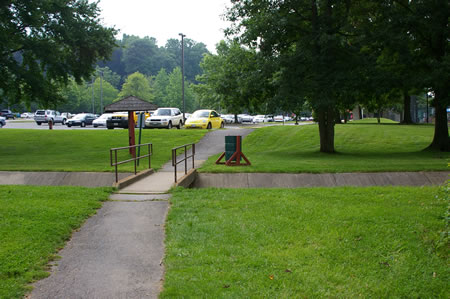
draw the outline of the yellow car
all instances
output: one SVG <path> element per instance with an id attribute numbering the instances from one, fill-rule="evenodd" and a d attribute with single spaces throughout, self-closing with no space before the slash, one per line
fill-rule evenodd
<path id="1" fill-rule="evenodd" d="M 185 124 L 185 128 L 203 128 L 201 129 L 224 128 L 224 122 L 217 112 L 213 110 L 197 110 L 186 120 Z"/>

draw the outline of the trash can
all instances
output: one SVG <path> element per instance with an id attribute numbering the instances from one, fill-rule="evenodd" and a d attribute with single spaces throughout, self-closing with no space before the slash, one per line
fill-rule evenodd
<path id="1" fill-rule="evenodd" d="M 237 144 L 237 137 L 239 136 L 225 136 L 225 160 L 228 161 L 231 157 L 237 150 L 236 146 Z M 240 151 L 242 150 L 242 145 L 240 144 L 239 152 Z M 242 137 L 241 140 L 242 142 Z"/>

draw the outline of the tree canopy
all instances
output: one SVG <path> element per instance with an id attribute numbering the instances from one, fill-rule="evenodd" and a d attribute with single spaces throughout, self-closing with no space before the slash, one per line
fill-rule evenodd
<path id="1" fill-rule="evenodd" d="M 134 96 L 146 101 L 152 102 L 154 95 L 153 90 L 150 86 L 148 79 L 142 74 L 138 72 L 136 72 L 128 76 L 119 94 L 119 100 L 128 96 Z"/>
<path id="2" fill-rule="evenodd" d="M 235 114 L 240 113 L 245 109 L 251 109 L 252 106 L 259 104 L 263 89 L 260 87 L 264 80 L 260 71 L 257 54 L 254 50 L 246 49 L 236 42 L 229 42 L 221 41 L 217 46 L 217 55 L 206 55 L 200 65 L 204 73 L 196 78 L 202 83 L 196 89 L 204 104 L 209 104 L 211 108 L 217 108 L 213 105 L 222 105 L 227 111 Z M 216 102 L 211 102 L 212 99 Z"/>
<path id="3" fill-rule="evenodd" d="M 446 151 L 450 151 L 450 141 L 448 130 L 447 114 L 446 109 L 450 104 L 450 41 L 449 21 L 450 17 L 450 4 L 448 0 L 419 1 L 390 0 L 377 2 L 375 7 L 380 14 L 372 21 L 382 34 L 375 35 L 374 39 L 387 50 L 394 53 L 394 57 L 402 60 L 403 65 L 400 69 L 403 73 L 402 78 L 403 82 L 412 82 L 413 87 L 427 91 L 432 90 L 435 96 L 433 102 L 436 112 L 434 137 L 430 148 Z"/>
<path id="4" fill-rule="evenodd" d="M 103 27 L 100 23 L 99 16 L 99 9 L 96 2 L 90 3 L 86 0 L 52 0 L 40 1 L 18 0 L 2 1 L 0 16 L 0 88 L 2 95 L 2 100 L 11 103 L 23 101 L 28 102 L 40 102 L 44 107 L 64 100 L 59 93 L 61 87 L 69 83 L 71 76 L 78 84 L 84 79 L 88 80 L 95 67 L 95 63 L 101 59 L 107 59 L 115 46 L 116 29 Z"/>
<path id="5" fill-rule="evenodd" d="M 121 40 L 117 41 L 118 46 L 114 50 L 111 59 L 99 63 L 100 66 L 106 66 L 123 78 L 122 82 L 129 75 L 137 71 L 147 76 L 156 76 L 163 67 L 167 71 L 171 72 L 177 67 L 181 67 L 181 41 L 177 39 L 169 39 L 164 46 L 158 47 L 156 39 L 148 36 L 143 38 L 124 34 Z M 184 53 L 185 57 L 184 61 L 185 75 L 190 82 L 195 82 L 195 77 L 201 73 L 199 62 L 203 59 L 203 55 L 209 53 L 204 43 L 198 42 L 188 38 L 184 38 Z"/>
<path id="6" fill-rule="evenodd" d="M 354 12 L 359 7 L 351 1 L 336 2 L 319 0 L 315 1 L 306 0 L 268 1 L 261 0 L 249 1 L 239 1 L 235 0 L 232 7 L 229 11 L 228 17 L 236 26 L 231 29 L 231 33 L 239 35 L 241 42 L 260 49 L 263 55 L 279 57 L 280 77 L 281 83 L 279 87 L 284 93 L 296 97 L 300 102 L 307 98 L 317 114 L 319 123 L 320 145 L 322 152 L 334 152 L 334 128 L 337 104 L 344 98 L 344 94 L 353 87 L 359 58 L 359 48 L 352 44 L 354 29 L 352 22 L 356 21 Z"/>
<path id="7" fill-rule="evenodd" d="M 412 89 L 421 90 L 433 90 L 435 94 L 436 124 L 432 148 L 448 151 L 450 145 L 448 131 L 446 108 L 449 104 L 450 61 L 448 53 L 449 39 L 448 21 L 450 16 L 448 0 L 418 1 L 390 0 L 382 1 L 367 0 L 357 1 L 301 0 L 270 1 L 262 0 L 233 0 L 226 17 L 234 24 L 227 30 L 228 35 L 235 38 L 248 47 L 257 49 L 269 62 L 271 57 L 277 66 L 273 73 L 273 84 L 267 87 L 276 89 L 273 95 L 282 95 L 291 107 L 300 107 L 302 102 L 306 100 L 315 112 L 319 123 L 320 151 L 334 153 L 334 126 L 338 110 L 344 109 L 360 101 L 378 110 L 392 100 L 391 96 L 398 94 L 395 90 L 401 90 L 405 99 L 405 110 L 409 109 L 409 93 Z"/>

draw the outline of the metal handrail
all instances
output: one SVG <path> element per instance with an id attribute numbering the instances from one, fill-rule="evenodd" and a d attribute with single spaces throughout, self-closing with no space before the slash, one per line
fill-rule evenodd
<path id="1" fill-rule="evenodd" d="M 153 152 L 153 147 L 152 143 L 145 143 L 147 144 L 142 144 L 123 147 L 113 148 L 110 149 L 110 162 L 111 166 L 115 166 L 115 172 L 116 184 L 118 181 L 118 167 L 116 166 L 123 164 L 134 161 L 134 170 L 135 176 L 137 173 L 137 161 L 144 158 L 148 157 L 149 163 L 149 170 L 151 167 L 151 156 Z M 123 150 L 128 150 L 132 148 L 139 148 L 145 146 L 149 147 L 148 148 L 148 154 L 137 156 L 135 154 L 133 158 L 121 161 L 118 161 L 117 154 L 118 151 Z M 113 152 L 115 153 L 114 155 L 115 159 L 114 160 L 115 162 L 113 163 Z M 135 150 L 134 153 L 136 152 Z"/>
<path id="2" fill-rule="evenodd" d="M 174 166 L 174 168 L 175 184 L 177 181 L 177 165 L 182 162 L 184 161 L 185 163 L 185 174 L 187 174 L 187 160 L 188 158 L 192 158 L 192 168 L 194 168 L 195 145 L 194 143 L 193 143 L 191 144 L 186 144 L 172 149 L 172 166 Z M 177 156 L 176 151 L 181 148 L 184 148 L 184 158 L 179 161 L 177 161 Z M 187 148 L 192 145 L 192 154 L 189 156 L 187 156 Z"/>

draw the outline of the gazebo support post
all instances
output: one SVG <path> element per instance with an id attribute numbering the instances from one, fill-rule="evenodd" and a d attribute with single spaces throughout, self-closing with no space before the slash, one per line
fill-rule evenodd
<path id="1" fill-rule="evenodd" d="M 135 128 L 134 115 L 134 111 L 128 111 L 128 122 L 129 140 L 129 146 L 134 146 L 135 144 Z M 136 157 L 135 152 L 135 147 L 133 147 L 129 149 L 129 153 L 134 157 Z"/>

